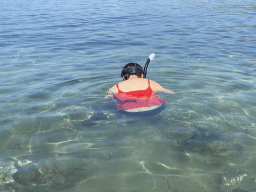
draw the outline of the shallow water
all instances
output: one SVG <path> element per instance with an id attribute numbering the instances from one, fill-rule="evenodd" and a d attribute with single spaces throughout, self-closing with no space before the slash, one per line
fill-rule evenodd
<path id="1" fill-rule="evenodd" d="M 104 1 L 84 2 L 80 0 L 66 1 L 10 1 L 3 2 L 0 8 L 0 86 L 0 191 L 10 192 L 45 191 L 93 192 L 148 191 L 166 192 L 175 191 L 192 191 L 251 192 L 256 191 L 256 133 L 255 124 L 256 106 L 255 92 L 256 61 L 255 22 L 256 2 L 251 0 L 231 1 L 209 0 L 195 1 Z M 167 103 L 165 110 L 152 117 L 127 117 L 116 109 L 114 100 L 104 98 L 109 88 L 121 80 L 120 73 L 123 66 L 129 62 L 137 62 L 143 66 L 148 56 L 154 52 L 157 57 L 149 64 L 147 77 L 159 83 L 164 87 L 175 91 L 176 95 L 159 94 Z"/>

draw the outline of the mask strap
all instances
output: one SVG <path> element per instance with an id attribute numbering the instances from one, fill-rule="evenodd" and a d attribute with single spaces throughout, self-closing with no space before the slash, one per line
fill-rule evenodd
<path id="1" fill-rule="evenodd" d="M 136 73 L 143 74 L 143 72 L 140 68 L 136 67 L 132 67 L 128 68 L 125 72 L 124 70 L 123 76 L 127 74 L 135 74 Z"/>

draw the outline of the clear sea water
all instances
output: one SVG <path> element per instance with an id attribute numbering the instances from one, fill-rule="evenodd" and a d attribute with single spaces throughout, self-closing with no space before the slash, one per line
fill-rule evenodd
<path id="1" fill-rule="evenodd" d="M 162 192 L 181 191 L 252 192 L 256 191 L 256 86 L 256 0 L 162 0 L 158 1 L 148 0 L 106 0 L 86 1 L 80 0 L 60 1 L 4 0 L 0 7 L 0 162 L 0 192 L 59 192 Z M 147 77 L 176 92 L 174 95 L 159 93 L 160 97 L 167 101 L 167 106 L 160 114 L 149 117 L 128 117 L 116 110 L 116 101 L 104 98 L 109 88 L 122 80 L 120 73 L 123 66 L 130 62 L 137 62 L 143 66 L 151 53 L 156 53 L 156 58 L 149 64 Z"/>

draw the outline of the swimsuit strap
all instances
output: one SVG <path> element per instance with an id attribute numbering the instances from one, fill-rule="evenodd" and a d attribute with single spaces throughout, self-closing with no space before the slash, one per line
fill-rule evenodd
<path id="1" fill-rule="evenodd" d="M 152 88 L 150 86 L 150 80 L 148 78 L 148 89 L 147 87 L 146 91 L 150 91 L 153 92 Z"/>
<path id="2" fill-rule="evenodd" d="M 116 86 L 118 90 L 118 94 L 120 93 L 124 93 L 119 89 L 118 83 L 117 82 Z"/>

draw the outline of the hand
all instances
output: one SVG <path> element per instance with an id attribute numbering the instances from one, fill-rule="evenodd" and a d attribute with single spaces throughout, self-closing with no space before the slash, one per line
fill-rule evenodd
<path id="1" fill-rule="evenodd" d="M 174 91 L 163 88 L 161 91 L 162 92 L 170 94 L 174 94 L 175 92 Z"/>
<path id="2" fill-rule="evenodd" d="M 107 95 L 103 98 L 107 98 L 105 99 L 109 98 L 112 98 L 114 96 L 112 95 Z"/>
<path id="3" fill-rule="evenodd" d="M 171 90 L 168 90 L 168 93 L 173 94 L 175 94 L 175 92 Z"/>
<path id="4" fill-rule="evenodd" d="M 113 92 L 109 90 L 108 93 L 104 98 L 108 99 L 106 98 L 112 98 L 113 96 Z"/>

